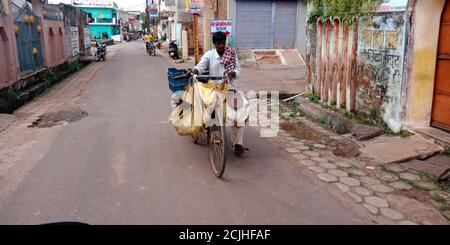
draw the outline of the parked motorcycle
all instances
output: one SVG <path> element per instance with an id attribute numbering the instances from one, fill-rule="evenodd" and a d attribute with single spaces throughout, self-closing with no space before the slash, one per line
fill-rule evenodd
<path id="1" fill-rule="evenodd" d="M 100 43 L 101 42 L 96 42 L 96 46 L 95 61 L 97 61 L 97 62 L 101 60 L 105 61 L 106 59 L 106 54 L 107 49 L 106 44 Z"/>
<path id="2" fill-rule="evenodd" d="M 175 44 L 176 40 L 174 40 L 169 43 L 169 48 L 168 50 L 169 54 L 172 59 L 179 59 L 178 48 L 177 44 L 176 43 Z"/>

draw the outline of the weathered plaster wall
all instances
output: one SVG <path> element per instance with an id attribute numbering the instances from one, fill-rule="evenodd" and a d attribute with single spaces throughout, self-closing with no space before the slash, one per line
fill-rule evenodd
<path id="1" fill-rule="evenodd" d="M 370 116 L 372 118 L 380 118 L 384 120 L 393 131 L 400 131 L 402 126 L 401 111 L 403 80 L 406 32 L 406 18 L 403 12 L 399 13 L 391 13 L 362 18 L 359 20 L 358 35 L 358 49 L 357 60 L 358 66 L 356 80 L 357 78 L 356 95 L 356 110 Z"/>
<path id="2" fill-rule="evenodd" d="M 430 126 L 434 89 L 436 62 L 437 50 L 439 39 L 440 22 L 442 13 L 446 0 L 416 0 L 412 20 L 412 42 L 409 48 L 412 50 L 411 67 L 409 67 L 411 74 L 411 79 L 408 83 L 409 89 L 408 103 L 407 104 L 406 125 L 410 127 L 426 127 Z"/>
<path id="3" fill-rule="evenodd" d="M 404 93 L 404 68 L 408 29 L 408 16 L 406 11 L 401 12 L 393 12 L 375 13 L 371 16 L 361 18 L 351 25 L 341 23 L 339 19 L 328 19 L 320 20 L 316 23 L 308 25 L 308 37 L 307 58 L 309 69 L 310 90 L 320 95 L 323 103 L 334 105 L 338 108 L 343 108 L 347 111 L 354 111 L 376 124 L 386 123 L 395 133 L 402 129 L 405 99 Z"/>

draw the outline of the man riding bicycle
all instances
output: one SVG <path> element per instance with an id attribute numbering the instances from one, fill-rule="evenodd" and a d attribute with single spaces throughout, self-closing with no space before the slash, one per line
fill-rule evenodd
<path id="1" fill-rule="evenodd" d="M 226 34 L 222 32 L 218 32 L 213 35 L 213 43 L 215 48 L 205 53 L 196 67 L 193 68 L 193 73 L 197 75 L 201 74 L 209 70 L 209 76 L 218 77 L 226 76 L 230 78 L 229 86 L 233 88 L 235 84 L 233 84 L 232 80 L 238 78 L 240 71 L 240 64 L 235 50 L 230 47 L 226 46 Z M 231 137 L 232 145 L 235 149 L 235 154 L 238 156 L 242 156 L 247 149 L 243 146 L 244 136 L 244 126 L 238 126 L 236 125 L 232 127 Z"/>

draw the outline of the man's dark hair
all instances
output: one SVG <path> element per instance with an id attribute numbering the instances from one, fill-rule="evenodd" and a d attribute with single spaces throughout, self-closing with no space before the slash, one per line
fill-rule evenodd
<path id="1" fill-rule="evenodd" d="M 213 36 L 213 43 L 224 42 L 226 42 L 226 38 L 227 38 L 226 34 L 224 32 L 218 31 L 220 32 L 216 32 Z"/>

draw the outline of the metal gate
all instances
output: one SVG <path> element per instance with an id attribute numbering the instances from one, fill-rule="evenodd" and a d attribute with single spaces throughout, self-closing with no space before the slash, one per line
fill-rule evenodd
<path id="1" fill-rule="evenodd" d="M 244 1 L 240 0 L 237 1 L 236 35 L 236 46 L 241 49 L 268 48 L 273 48 L 272 29 L 272 1 Z"/>
<path id="2" fill-rule="evenodd" d="M 24 6 L 20 7 L 12 3 L 13 10 L 14 22 L 16 26 L 16 39 L 18 50 L 21 75 L 31 73 L 41 68 L 43 64 L 41 42 L 40 33 L 42 30 L 39 19 L 34 13 L 28 4 L 29 3 L 25 3 Z"/>
<path id="3" fill-rule="evenodd" d="M 276 9 L 275 10 L 275 25 L 274 44 L 274 48 L 294 48 L 295 46 L 296 31 L 297 7 L 297 1 L 276 1 L 275 4 Z"/>
<path id="4" fill-rule="evenodd" d="M 295 48 L 295 41 L 297 25 L 296 26 L 297 14 L 297 0 L 238 0 L 236 8 L 236 47 L 240 49 L 291 48 Z"/>
<path id="5" fill-rule="evenodd" d="M 440 31 L 436 73 L 432 118 L 432 126 L 442 128 L 450 131 L 450 58 L 450 1 L 447 2 L 442 15 Z"/>

